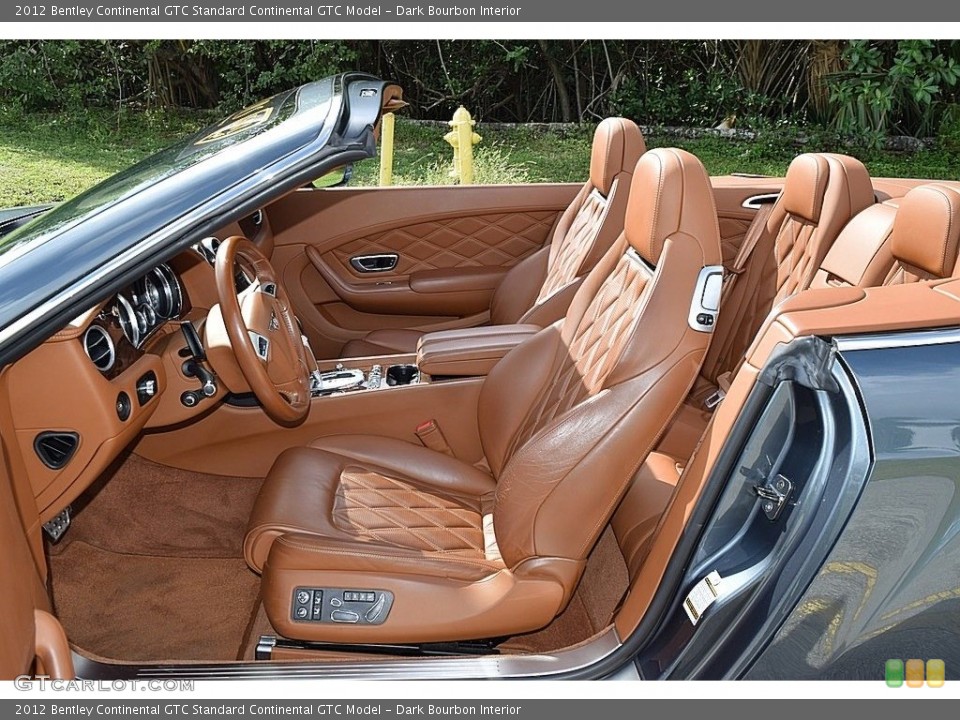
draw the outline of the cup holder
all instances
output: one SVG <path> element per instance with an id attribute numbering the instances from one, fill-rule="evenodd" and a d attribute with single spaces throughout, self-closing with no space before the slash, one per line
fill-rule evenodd
<path id="1" fill-rule="evenodd" d="M 417 382 L 419 375 L 419 371 L 416 365 L 407 364 L 405 365 L 394 365 L 389 367 L 386 373 L 386 381 L 389 386 L 407 385 Z"/>

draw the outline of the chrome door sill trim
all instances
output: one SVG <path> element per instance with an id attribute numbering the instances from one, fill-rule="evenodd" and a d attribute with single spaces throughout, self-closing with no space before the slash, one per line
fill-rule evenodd
<path id="1" fill-rule="evenodd" d="M 487 656 L 464 658 L 407 658 L 374 662 L 367 661 L 301 662 L 268 662 L 246 661 L 231 663 L 200 663 L 160 665 L 137 665 L 96 661 L 74 652 L 74 662 L 78 678 L 91 680 L 138 679 L 257 680 L 292 679 L 325 679 L 416 680 L 532 678 L 555 675 L 583 669 L 603 659 L 618 649 L 622 644 L 614 628 L 610 628 L 590 643 L 552 654 Z"/>

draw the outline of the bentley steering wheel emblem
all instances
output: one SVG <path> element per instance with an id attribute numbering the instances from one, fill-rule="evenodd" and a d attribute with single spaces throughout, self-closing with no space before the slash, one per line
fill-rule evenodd
<path id="1" fill-rule="evenodd" d="M 271 332 L 275 331 L 279 329 L 279 322 L 275 312 L 271 312 L 271 317 L 268 324 L 268 328 Z"/>

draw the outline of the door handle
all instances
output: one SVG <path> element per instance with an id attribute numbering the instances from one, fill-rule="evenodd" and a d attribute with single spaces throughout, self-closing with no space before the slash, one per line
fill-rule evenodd
<path id="1" fill-rule="evenodd" d="M 775 203 L 782 193 L 776 192 L 778 193 L 770 193 L 755 195 L 750 197 L 743 201 L 742 206 L 747 209 L 758 210 L 762 205 Z"/>
<path id="2" fill-rule="evenodd" d="M 357 256 L 351 257 L 350 262 L 354 269 L 361 273 L 384 272 L 391 271 L 397 266 L 400 256 L 396 253 L 385 253 Z"/>

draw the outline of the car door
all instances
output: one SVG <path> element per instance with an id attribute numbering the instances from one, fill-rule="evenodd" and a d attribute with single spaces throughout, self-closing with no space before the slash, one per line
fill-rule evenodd
<path id="1" fill-rule="evenodd" d="M 4 452 L 0 447 L 0 563 L 0 585 L 5 589 L 0 596 L 0 680 L 11 680 L 23 675 L 42 674 L 58 678 L 73 678 L 72 657 L 61 627 L 51 614 L 37 607 L 46 597 L 14 498 L 10 475 Z"/>
<path id="2" fill-rule="evenodd" d="M 478 325 L 488 320 L 491 296 L 509 269 L 548 243 L 554 224 L 581 186 L 573 184 L 532 184 L 513 186 L 478 186 L 300 189 L 266 208 L 274 244 L 272 260 L 282 278 L 317 357 L 337 357 L 344 343 L 379 328 L 446 329 Z"/>

